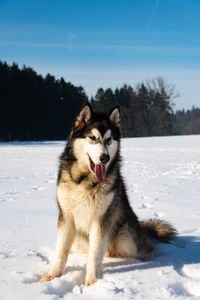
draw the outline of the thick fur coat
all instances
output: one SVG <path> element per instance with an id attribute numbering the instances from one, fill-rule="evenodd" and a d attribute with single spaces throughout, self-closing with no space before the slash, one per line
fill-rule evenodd
<path id="1" fill-rule="evenodd" d="M 79 251 L 88 251 L 88 257 L 85 284 L 89 286 L 102 276 L 102 260 L 104 255 L 119 257 L 133 257 L 145 260 L 149 259 L 154 255 L 155 240 L 163 242 L 169 242 L 175 235 L 175 230 L 168 222 L 157 220 L 151 220 L 140 222 L 130 206 L 120 169 L 120 111 L 118 107 L 115 107 L 110 114 L 94 113 L 90 105 L 86 104 L 81 110 L 74 123 L 68 142 L 60 159 L 60 165 L 58 177 L 57 196 L 59 211 L 57 244 L 56 247 L 55 260 L 49 272 L 41 278 L 41 281 L 49 281 L 63 273 L 69 252 L 72 246 Z"/>

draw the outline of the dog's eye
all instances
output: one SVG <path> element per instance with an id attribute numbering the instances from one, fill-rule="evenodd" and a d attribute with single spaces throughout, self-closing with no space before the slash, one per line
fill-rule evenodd
<path id="1" fill-rule="evenodd" d="M 96 141 L 96 137 L 94 135 L 90 135 L 89 137 L 92 141 Z"/>
<path id="2" fill-rule="evenodd" d="M 112 141 L 112 138 L 110 137 L 106 139 L 106 144 L 110 145 Z"/>

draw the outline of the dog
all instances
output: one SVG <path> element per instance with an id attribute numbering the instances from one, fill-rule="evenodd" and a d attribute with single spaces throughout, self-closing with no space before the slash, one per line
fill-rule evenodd
<path id="1" fill-rule="evenodd" d="M 59 209 L 57 242 L 55 254 L 55 260 L 48 273 L 42 276 L 41 281 L 49 281 L 63 274 L 68 255 L 72 245 L 79 251 L 88 252 L 88 258 L 86 272 L 85 285 L 90 285 L 96 282 L 96 280 L 102 277 L 102 262 L 104 255 L 113 257 L 134 258 L 144 260 L 148 260 L 152 258 L 154 254 L 155 246 L 157 242 L 169 242 L 176 236 L 176 230 L 167 222 L 161 220 L 153 219 L 145 221 L 140 221 L 132 209 L 129 203 L 125 186 L 120 169 L 120 110 L 118 106 L 114 107 L 112 111 L 108 114 L 94 112 L 90 104 L 86 103 L 82 108 L 75 121 L 66 146 L 63 153 L 60 158 L 60 163 L 57 186 L 57 200 Z"/>

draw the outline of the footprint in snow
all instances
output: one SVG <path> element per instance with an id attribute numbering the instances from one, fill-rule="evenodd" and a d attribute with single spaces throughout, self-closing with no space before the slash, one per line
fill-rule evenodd
<path id="1" fill-rule="evenodd" d="M 142 203 L 141 206 L 137 207 L 140 209 L 147 209 L 152 207 L 152 205 L 147 203 Z"/>
<path id="2" fill-rule="evenodd" d="M 31 190 L 37 191 L 38 190 L 45 190 L 45 187 L 39 186 L 35 186 L 31 187 Z"/>
<path id="3" fill-rule="evenodd" d="M 40 274 L 26 273 L 28 274 L 23 274 L 23 276 L 25 276 L 22 280 L 22 282 L 26 284 L 30 284 L 38 282 L 41 277 L 41 274 Z"/>
<path id="4" fill-rule="evenodd" d="M 13 191 L 11 191 L 5 192 L 5 195 L 14 195 L 19 194 L 19 192 L 15 190 Z"/>
<path id="5" fill-rule="evenodd" d="M 186 297 L 191 296 L 191 294 L 188 290 L 182 283 L 178 282 L 173 282 L 175 283 L 170 284 L 167 286 L 167 290 L 171 296 L 175 297 L 175 298 L 180 296 L 182 297 Z"/>
<path id="6" fill-rule="evenodd" d="M 154 213 L 154 217 L 157 218 L 162 218 L 164 215 L 165 214 L 161 212 L 159 213 Z"/>
<path id="7" fill-rule="evenodd" d="M 157 203 L 161 200 L 158 198 L 156 198 L 154 199 L 155 203 Z"/>
<path id="8" fill-rule="evenodd" d="M 26 254 L 26 256 L 33 256 L 38 257 L 44 262 L 47 264 L 51 263 L 50 262 L 49 259 L 44 253 L 34 250 L 29 249 Z"/>
<path id="9" fill-rule="evenodd" d="M 14 257 L 15 256 L 14 253 L 15 252 L 7 251 L 8 252 L 4 251 L 0 251 L 0 257 L 4 259 L 9 259 Z"/>

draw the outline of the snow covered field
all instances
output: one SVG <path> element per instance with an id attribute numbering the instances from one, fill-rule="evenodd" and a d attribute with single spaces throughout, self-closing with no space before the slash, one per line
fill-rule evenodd
<path id="1" fill-rule="evenodd" d="M 177 299 L 200 299 L 200 136 L 184 136 L 180 137 L 170 137 L 131 139 L 124 139 L 122 143 L 123 173 L 127 184 L 130 201 L 134 209 L 141 219 L 153 217 L 158 217 L 172 222 L 178 230 L 180 236 L 170 245 L 159 245 L 155 259 L 148 262 L 143 262 L 134 260 L 104 259 L 104 278 L 92 286 L 84 288 L 83 281 L 87 256 L 74 253 L 70 254 L 65 274 L 61 277 L 47 283 L 37 282 L 40 275 L 47 271 L 52 260 L 54 252 L 56 237 L 57 211 L 55 199 L 58 158 L 64 146 L 64 142 L 28 143 L 20 143 L 0 144 L 0 290 L 0 300 L 30 300 L 85 299 L 132 299 L 136 300 Z"/>

